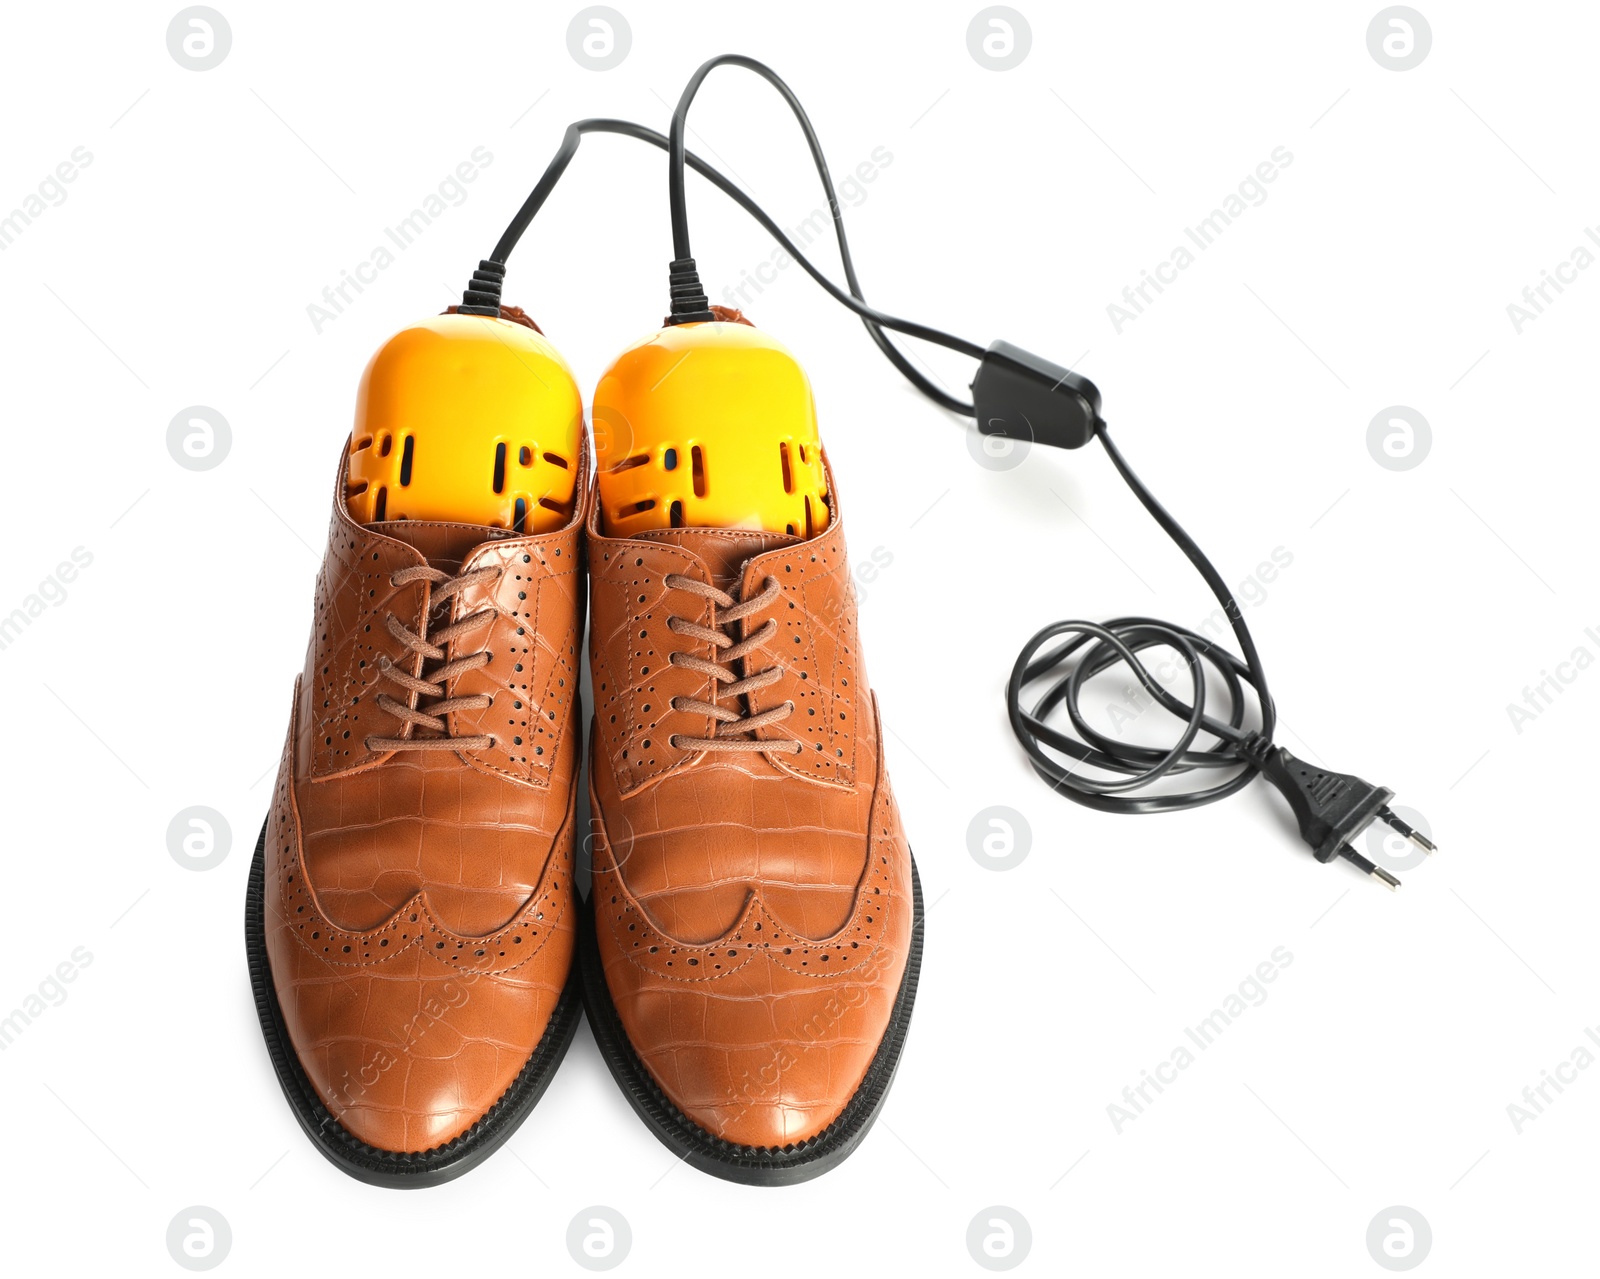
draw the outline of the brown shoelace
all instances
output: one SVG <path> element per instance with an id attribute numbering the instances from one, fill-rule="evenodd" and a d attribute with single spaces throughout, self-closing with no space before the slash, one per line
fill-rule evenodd
<path id="1" fill-rule="evenodd" d="M 778 631 L 778 623 L 772 618 L 745 639 L 737 642 L 727 633 L 673 616 L 668 618 L 666 626 L 676 634 L 714 645 L 722 660 L 716 663 L 684 652 L 671 653 L 670 663 L 698 672 L 721 686 L 720 697 L 731 701 L 772 684 L 782 676 L 784 667 L 773 666 L 741 678 L 729 666 L 757 650 Z M 798 754 L 805 747 L 793 739 L 765 740 L 755 736 L 743 736 L 786 720 L 795 709 L 792 700 L 757 714 L 742 714 L 728 705 L 675 696 L 670 704 L 675 711 L 709 716 L 718 722 L 712 738 L 697 738 L 675 733 L 669 740 L 674 748 L 692 751 L 756 752 Z M 720 623 L 728 625 L 764 610 L 779 598 L 782 590 L 775 579 L 768 577 L 760 594 L 743 601 L 709 584 L 677 574 L 668 574 L 664 585 L 714 602 Z"/>
<path id="2" fill-rule="evenodd" d="M 420 678 L 408 674 L 383 655 L 378 662 L 379 674 L 428 702 L 419 701 L 415 709 L 381 692 L 375 700 L 378 707 L 400 719 L 407 729 L 424 728 L 439 736 L 366 737 L 365 748 L 374 753 L 407 750 L 487 750 L 496 744 L 492 735 L 451 736 L 446 717 L 453 711 L 484 709 L 493 703 L 486 693 L 455 697 L 445 695 L 448 683 L 467 671 L 479 669 L 492 659 L 486 650 L 445 661 L 449 643 L 489 622 L 494 616 L 493 607 L 485 607 L 428 635 L 430 612 L 469 586 L 498 577 L 499 567 L 485 567 L 454 576 L 422 564 L 397 571 L 389 580 L 396 588 L 421 580 L 433 584 L 428 612 L 423 615 L 421 636 L 407 627 L 391 612 L 387 615 L 386 628 L 410 651 L 429 661 L 444 663 Z"/>

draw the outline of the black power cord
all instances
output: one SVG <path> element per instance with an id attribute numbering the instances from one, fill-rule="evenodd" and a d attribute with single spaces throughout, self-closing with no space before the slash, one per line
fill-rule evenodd
<path id="1" fill-rule="evenodd" d="M 1005 692 L 1010 723 L 1034 768 L 1055 790 L 1078 803 L 1108 813 L 1155 813 L 1194 808 L 1233 795 L 1262 774 L 1287 798 L 1304 839 L 1322 863 L 1341 857 L 1394 890 L 1400 881 L 1356 851 L 1349 842 L 1378 819 L 1431 854 L 1436 845 L 1396 816 L 1387 805 L 1394 792 L 1356 777 L 1313 767 L 1272 742 L 1278 720 L 1259 654 L 1236 598 L 1196 542 L 1141 481 L 1109 437 L 1097 388 L 1082 376 L 1003 341 L 985 348 L 946 332 L 884 313 L 866 304 L 855 270 L 830 171 L 810 120 L 792 90 L 766 65 L 742 55 L 723 55 L 705 62 L 692 76 L 675 109 L 668 137 L 629 121 L 595 118 L 572 123 L 552 161 L 463 296 L 463 313 L 497 315 L 506 260 L 573 158 L 584 134 L 603 131 L 646 141 L 667 151 L 674 258 L 669 268 L 670 325 L 714 320 L 690 248 L 684 167 L 693 168 L 741 205 L 836 300 L 856 313 L 887 358 L 926 396 L 951 411 L 976 418 L 979 431 L 1069 449 L 1097 438 L 1124 482 L 1197 570 L 1221 606 L 1245 656 L 1238 657 L 1195 631 L 1146 617 L 1063 621 L 1044 627 L 1026 643 L 1014 666 Z M 687 112 L 706 75 L 723 64 L 744 68 L 762 77 L 782 95 L 802 129 L 829 204 L 848 293 L 825 276 L 751 197 L 684 146 Z M 1185 725 L 1176 743 L 1164 750 L 1115 741 L 1091 728 L 1081 712 L 1080 697 L 1085 683 L 1119 665 L 1126 667 L 1150 697 Z M 935 343 L 980 360 L 969 405 L 931 383 L 888 338 L 886 329 Z M 1138 655 L 1151 647 L 1177 651 L 1190 672 L 1189 702 L 1177 697 L 1157 680 Z M 1165 778 L 1217 770 L 1230 775 L 1213 784 L 1162 794 L 1134 794 Z M 1207 714 L 1207 667 L 1218 677 L 1228 697 L 1227 720 Z M 1048 676 L 1053 680 L 1028 710 L 1024 689 Z M 1058 708 L 1064 711 L 1076 737 L 1047 722 Z M 1247 684 L 1254 694 L 1259 724 L 1247 728 Z M 1110 776 L 1084 775 L 1084 767 Z M 1051 751 L 1073 761 L 1067 767 Z"/>
<path id="2" fill-rule="evenodd" d="M 692 152 L 685 152 L 686 163 L 744 208 L 803 269 L 835 300 L 857 312 L 885 355 L 926 396 L 953 412 L 972 417 L 974 406 L 950 396 L 915 368 L 882 332 L 885 328 L 923 339 L 977 359 L 984 357 L 983 347 L 937 329 L 880 312 L 865 303 L 851 257 L 840 206 L 834 194 L 831 177 L 818 145 L 813 152 L 827 193 L 838 245 L 850 290 L 847 294 L 823 273 L 757 203 L 726 176 Z M 612 118 L 588 118 L 569 125 L 555 156 L 495 247 L 491 259 L 483 260 L 464 294 L 461 313 L 497 316 L 507 259 L 575 155 L 583 136 L 592 133 L 619 134 L 669 150 L 669 137 L 636 123 Z M 802 112 L 802 122 L 813 142 L 816 138 Z"/>

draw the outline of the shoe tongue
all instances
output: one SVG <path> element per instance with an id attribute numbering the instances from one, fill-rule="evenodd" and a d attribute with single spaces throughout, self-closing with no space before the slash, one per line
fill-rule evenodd
<path id="1" fill-rule="evenodd" d="M 671 543 L 699 557 L 706 564 L 714 586 L 736 595 L 745 563 L 760 554 L 801 543 L 804 539 L 796 535 L 778 534 L 757 530 L 698 528 L 670 528 L 646 531 L 634 535 L 637 539 Z"/>
<path id="2" fill-rule="evenodd" d="M 471 553 L 486 542 L 517 536 L 514 531 L 474 524 L 424 520 L 388 520 L 375 522 L 367 526 L 377 533 L 405 543 L 416 549 L 432 567 L 451 573 L 459 572 L 462 564 Z"/>

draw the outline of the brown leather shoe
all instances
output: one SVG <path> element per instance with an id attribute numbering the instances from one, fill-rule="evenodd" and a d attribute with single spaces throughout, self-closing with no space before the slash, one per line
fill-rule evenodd
<path id="1" fill-rule="evenodd" d="M 285 1094 L 309 1137 L 345 1172 L 376 1185 L 429 1186 L 461 1174 L 501 1145 L 541 1096 L 575 1031 L 581 1003 L 571 972 L 576 929 L 572 878 L 574 811 L 582 739 L 577 690 L 585 588 L 580 540 L 590 493 L 585 453 L 574 516 L 562 530 L 527 536 L 446 522 L 394 521 L 362 526 L 346 513 L 341 466 L 306 665 L 298 681 L 274 799 L 256 851 L 247 906 L 247 941 L 260 1021 Z"/>
<path id="2" fill-rule="evenodd" d="M 864 1136 L 888 1090 L 909 1024 L 921 953 L 921 889 L 884 767 L 878 712 L 863 669 L 837 489 L 830 478 L 834 520 L 814 539 L 732 530 L 670 528 L 614 539 L 589 522 L 593 710 L 590 784 L 595 828 L 593 920 L 583 939 L 585 1000 L 601 1051 L 636 1110 L 663 1142 L 701 1170 L 748 1184 L 789 1184 L 817 1175 L 841 1161 Z"/>

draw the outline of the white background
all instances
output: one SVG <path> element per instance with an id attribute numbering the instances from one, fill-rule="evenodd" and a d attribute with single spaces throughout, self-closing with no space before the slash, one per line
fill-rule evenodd
<path id="1" fill-rule="evenodd" d="M 1594 341 L 1600 270 L 1588 270 L 1518 335 L 1505 309 L 1598 220 L 1594 6 L 1419 3 L 1433 30 L 1428 58 L 1404 73 L 1378 65 L 1365 40 L 1378 3 L 1023 5 L 1033 46 L 1016 70 L 986 70 L 966 48 L 976 4 L 651 5 L 622 0 L 633 47 L 614 71 L 586 70 L 566 47 L 575 5 L 218 3 L 233 29 L 229 57 L 201 74 L 177 65 L 164 40 L 175 4 L 14 7 L 0 52 L 0 212 L 16 206 L 81 145 L 93 162 L 0 256 L 5 453 L 0 615 L 22 606 L 79 546 L 93 561 L 0 655 L 10 713 L 0 1015 L 22 1005 L 78 946 L 93 960 L 6 1048 L 5 1265 L 16 1274 L 91 1265 L 178 1274 L 164 1241 L 174 1213 L 204 1204 L 232 1227 L 224 1272 L 569 1271 L 567 1223 L 594 1203 L 624 1214 L 634 1237 L 624 1270 L 661 1274 L 972 1273 L 967 1223 L 992 1204 L 1023 1214 L 1033 1234 L 1023 1273 L 1375 1274 L 1367 1224 L 1392 1204 L 1423 1214 L 1434 1236 L 1423 1270 L 1460 1276 L 1590 1270 L 1600 1069 L 1581 1070 L 1520 1133 L 1507 1112 L 1600 1021 L 1594 951 L 1593 666 L 1518 733 L 1506 709 L 1580 646 L 1600 657 L 1593 551 Z M 1314 863 L 1266 786 L 1196 813 L 1138 819 L 1097 815 L 1049 794 L 1007 733 L 1000 692 L 1017 647 L 1048 620 L 1142 612 L 1198 624 L 1213 602 L 1095 450 L 1033 454 L 1009 472 L 976 464 L 963 426 L 906 387 L 851 319 L 791 266 L 747 307 L 811 372 L 857 561 L 893 556 L 862 601 L 864 644 L 889 729 L 888 758 L 930 902 L 920 1002 L 895 1090 L 865 1147 L 832 1175 L 784 1192 L 738 1188 L 682 1168 L 634 1118 L 583 1030 L 548 1094 L 505 1152 L 449 1187 L 407 1196 L 357 1185 L 318 1156 L 284 1105 L 255 1021 L 241 931 L 245 880 L 304 646 L 334 464 L 364 362 L 388 334 L 452 302 L 576 117 L 615 114 L 661 127 L 691 69 L 725 50 L 765 57 L 796 87 L 841 174 L 883 146 L 892 157 L 848 215 L 864 285 L 876 304 L 987 341 L 1002 336 L 1092 376 L 1123 451 L 1235 583 L 1282 547 L 1293 559 L 1249 612 L 1294 751 L 1394 786 L 1443 846 L 1393 897 L 1347 866 Z M 590 388 L 611 356 L 660 322 L 670 247 L 661 155 L 625 139 L 591 138 L 513 260 L 506 298 L 529 308 Z M 691 117 L 696 139 L 790 226 L 821 204 L 798 137 L 777 99 L 739 70 L 714 75 Z M 1280 145 L 1294 163 L 1140 318 L 1116 332 L 1106 309 Z M 306 310 L 479 145 L 494 159 L 449 211 L 319 335 Z M 1294 959 L 1250 1009 L 1119 1134 L 1107 1111 L 1279 946 Z M 772 252 L 753 222 L 692 178 L 694 244 L 712 295 Z M 167 423 L 186 405 L 213 406 L 233 430 L 224 463 L 197 474 L 168 456 Z M 225 814 L 232 850 L 217 869 L 196 873 L 168 856 L 167 823 L 191 804 Z M 1433 429 L 1423 464 L 1396 473 L 1368 454 L 1368 422 L 1387 405 L 1411 406 Z M 968 855 L 968 822 L 991 804 L 1018 810 L 1032 829 L 1027 859 L 998 873 Z M 963 389 L 970 363 L 924 351 L 944 382 Z"/>

